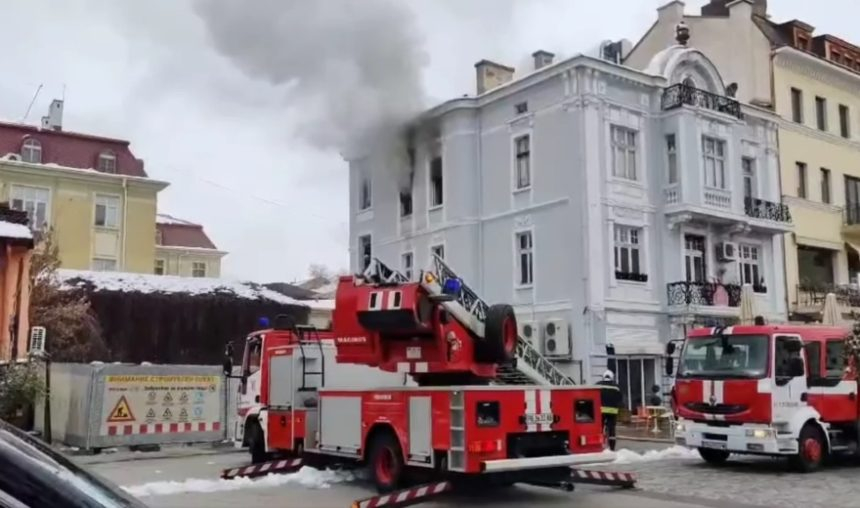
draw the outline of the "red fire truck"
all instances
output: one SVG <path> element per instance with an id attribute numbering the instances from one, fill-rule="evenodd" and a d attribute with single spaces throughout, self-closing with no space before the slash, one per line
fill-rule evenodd
<path id="1" fill-rule="evenodd" d="M 857 452 L 860 421 L 857 372 L 851 362 L 846 362 L 843 355 L 850 329 L 840 327 L 767 325 L 695 329 L 684 340 L 672 394 L 673 407 L 676 417 L 675 438 L 678 444 L 698 449 L 703 459 L 714 464 L 724 463 L 732 453 L 783 456 L 790 458 L 801 472 L 816 470 L 829 454 Z M 676 351 L 675 343 L 666 346 L 669 357 Z M 669 375 L 673 374 L 674 366 L 670 359 L 667 369 Z"/>
<path id="2" fill-rule="evenodd" d="M 298 464 L 291 457 L 335 459 L 367 464 L 375 485 L 382 493 L 394 490 L 415 473 L 434 480 L 469 477 L 491 478 L 505 483 L 524 482 L 539 484 L 572 480 L 571 466 L 612 461 L 613 454 L 604 450 L 599 388 L 580 386 L 512 386 L 495 384 L 497 367 L 510 362 L 518 339 L 516 317 L 509 305 L 487 305 L 437 257 L 434 270 L 422 272 L 419 281 L 411 281 L 376 260 L 364 275 L 340 277 L 330 332 L 283 323 L 252 333 L 245 342 L 235 440 L 250 449 L 253 463 L 265 465 L 225 471 L 224 478 L 262 474 Z M 272 462 L 274 454 L 284 458 Z"/>

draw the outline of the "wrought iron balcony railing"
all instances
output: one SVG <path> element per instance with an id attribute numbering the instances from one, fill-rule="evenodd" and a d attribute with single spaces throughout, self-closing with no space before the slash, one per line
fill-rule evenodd
<path id="1" fill-rule="evenodd" d="M 691 305 L 700 306 L 740 307 L 741 286 L 737 284 L 728 284 L 701 282 L 676 282 L 667 285 L 668 306 L 686 306 Z"/>
<path id="2" fill-rule="evenodd" d="M 789 207 L 785 204 L 772 202 L 765 200 L 753 198 L 745 198 L 745 212 L 748 217 L 767 220 L 789 224 L 792 223 L 792 219 Z"/>
<path id="3" fill-rule="evenodd" d="M 683 84 L 676 84 L 665 89 L 662 98 L 662 108 L 664 111 L 681 107 L 685 105 L 704 108 L 723 113 L 729 114 L 743 120 L 743 116 L 740 103 L 732 98 L 718 95 Z"/>
<path id="4" fill-rule="evenodd" d="M 860 307 L 860 286 L 854 285 L 838 285 L 826 283 L 809 283 L 797 285 L 797 305 L 804 307 L 818 307 L 823 308 L 825 298 L 828 293 L 835 293 L 837 301 L 841 306 L 855 308 Z"/>

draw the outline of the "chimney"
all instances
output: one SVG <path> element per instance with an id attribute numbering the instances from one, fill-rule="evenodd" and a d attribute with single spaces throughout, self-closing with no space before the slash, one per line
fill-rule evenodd
<path id="1" fill-rule="evenodd" d="M 63 100 L 54 99 L 51 104 L 49 110 L 48 115 L 42 117 L 42 128 L 48 130 L 53 130 L 58 131 L 62 130 L 63 104 Z"/>
<path id="2" fill-rule="evenodd" d="M 477 79 L 477 95 L 480 95 L 499 86 L 512 81 L 515 69 L 511 67 L 506 66 L 487 60 L 482 60 L 475 64 Z"/>
<path id="3" fill-rule="evenodd" d="M 534 61 L 534 70 L 537 70 L 552 64 L 555 55 L 554 54 L 544 50 L 538 50 L 532 54 Z"/>
<path id="4" fill-rule="evenodd" d="M 752 4 L 752 14 L 762 17 L 767 17 L 767 0 L 709 0 L 711 1 L 700 9 L 703 16 L 729 16 L 735 7 L 739 6 L 746 7 L 746 4 Z M 741 11 L 741 14 L 748 16 L 749 12 Z"/>
<path id="5" fill-rule="evenodd" d="M 683 19 L 684 15 L 684 10 L 685 4 L 679 0 L 674 0 L 658 8 L 658 20 L 665 21 L 674 25 Z"/>

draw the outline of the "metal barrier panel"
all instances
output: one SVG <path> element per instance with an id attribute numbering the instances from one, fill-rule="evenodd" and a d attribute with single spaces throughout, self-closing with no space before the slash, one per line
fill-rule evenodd
<path id="1" fill-rule="evenodd" d="M 95 367 L 87 364 L 51 363 L 51 421 L 52 437 L 54 441 L 81 448 L 87 448 L 87 443 L 90 414 L 90 394 Z M 34 430 L 44 434 L 44 400 L 39 400 L 34 409 Z"/>
<path id="2" fill-rule="evenodd" d="M 93 386 L 89 426 L 89 448 L 158 444 L 221 441 L 224 436 L 227 387 L 220 366 L 189 366 L 155 365 L 151 366 L 105 365 L 96 367 Z"/>

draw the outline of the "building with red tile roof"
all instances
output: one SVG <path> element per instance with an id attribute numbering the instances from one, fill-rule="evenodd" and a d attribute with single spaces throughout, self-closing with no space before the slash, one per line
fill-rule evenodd
<path id="1" fill-rule="evenodd" d="M 165 214 L 158 214 L 156 224 L 156 258 L 154 268 L 154 273 L 162 275 L 174 275 L 198 277 L 220 277 L 221 260 L 227 253 L 219 250 L 207 234 L 202 225 Z"/>

